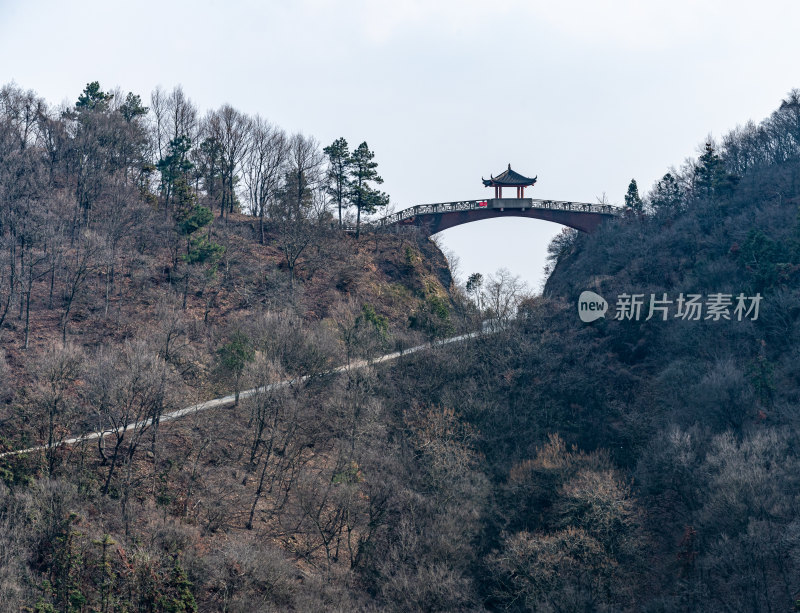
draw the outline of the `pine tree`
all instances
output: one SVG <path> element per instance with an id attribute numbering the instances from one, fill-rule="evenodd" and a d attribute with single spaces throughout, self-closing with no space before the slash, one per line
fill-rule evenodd
<path id="1" fill-rule="evenodd" d="M 101 557 L 99 563 L 99 575 L 98 585 L 100 596 L 100 611 L 104 613 L 110 610 L 111 606 L 111 593 L 115 584 L 115 577 L 113 571 L 113 567 L 109 558 L 109 548 L 116 544 L 109 534 L 104 534 L 102 539 L 93 541 L 94 544 L 101 547 Z"/>
<path id="2" fill-rule="evenodd" d="M 671 211 L 679 209 L 683 201 L 683 194 L 680 186 L 674 176 L 668 172 L 657 183 L 650 195 L 649 200 L 654 209 Z"/>
<path id="3" fill-rule="evenodd" d="M 694 181 L 695 195 L 706 200 L 717 200 L 732 194 L 740 178 L 726 172 L 722 158 L 717 154 L 712 142 L 706 142 L 704 151 L 695 167 Z"/>
<path id="4" fill-rule="evenodd" d="M 83 535 L 72 527 L 80 518 L 74 513 L 70 513 L 62 523 L 61 533 L 54 540 L 54 552 L 51 570 L 52 600 L 57 610 L 69 613 L 78 613 L 88 601 L 82 591 L 81 578 L 81 571 L 83 567 L 83 558 L 76 540 Z"/>
<path id="5" fill-rule="evenodd" d="M 370 151 L 366 142 L 362 142 L 350 157 L 350 204 L 357 209 L 356 239 L 360 236 L 360 222 L 362 210 L 366 213 L 373 213 L 380 207 L 386 207 L 389 202 L 389 196 L 384 193 L 373 188 L 369 183 L 382 184 L 383 180 L 377 173 L 377 163 L 373 161 L 375 152 Z"/>
<path id="6" fill-rule="evenodd" d="M 162 176 L 163 191 L 165 195 L 165 209 L 171 203 L 174 209 L 175 231 L 179 236 L 185 239 L 185 252 L 180 258 L 189 265 L 208 264 L 207 274 L 213 278 L 216 270 L 216 265 L 225 248 L 209 239 L 211 235 L 196 235 L 199 230 L 206 227 L 213 219 L 213 214 L 209 208 L 199 205 L 196 197 L 189 183 L 189 174 L 195 166 L 188 158 L 187 154 L 191 147 L 191 140 L 184 135 L 170 141 L 168 154 L 157 164 Z M 183 308 L 186 308 L 189 280 L 188 269 L 184 278 Z M 176 265 L 178 261 L 178 248 L 176 247 L 173 259 Z"/>
<path id="7" fill-rule="evenodd" d="M 193 157 L 197 162 L 194 176 L 198 181 L 202 181 L 202 185 L 212 209 L 215 203 L 220 202 L 223 189 L 223 173 L 222 146 L 217 138 L 211 136 L 204 139 L 197 150 L 193 153 Z"/>
<path id="8" fill-rule="evenodd" d="M 234 376 L 235 384 L 235 404 L 239 403 L 239 392 L 241 376 L 247 364 L 253 361 L 255 357 L 255 352 L 250 339 L 247 335 L 238 329 L 232 336 L 230 341 L 221 347 L 218 352 L 221 365 L 226 371 Z"/>
<path id="9" fill-rule="evenodd" d="M 347 194 L 350 187 L 349 170 L 350 172 L 351 156 L 349 150 L 347 141 L 343 138 L 339 138 L 322 150 L 328 158 L 329 162 L 326 179 L 327 179 L 326 192 L 333 200 L 337 204 L 338 210 L 339 225 L 341 226 L 342 222 L 342 209 L 346 202 Z"/>
<path id="10" fill-rule="evenodd" d="M 192 593 L 191 589 L 193 585 L 189 580 L 185 571 L 182 567 L 178 556 L 176 556 L 169 583 L 167 587 L 168 595 L 162 595 L 159 599 L 158 603 L 162 610 L 168 613 L 196 613 L 198 609 L 196 601 Z"/>
<path id="11" fill-rule="evenodd" d="M 640 214 L 643 210 L 643 202 L 639 195 L 637 183 L 635 179 L 631 179 L 625 198 L 625 203 L 626 207 L 635 213 Z"/>
<path id="12" fill-rule="evenodd" d="M 136 95 L 129 91 L 124 103 L 120 106 L 119 110 L 126 122 L 131 123 L 137 118 L 146 115 L 150 109 L 142 105 L 140 96 Z"/>
<path id="13" fill-rule="evenodd" d="M 182 135 L 170 141 L 166 156 L 156 164 L 161 174 L 162 192 L 164 196 L 165 213 L 174 200 L 178 208 L 190 206 L 186 203 L 192 198 L 187 174 L 194 168 L 194 164 L 190 161 L 187 154 L 191 148 L 191 140 L 188 136 Z"/>
<path id="14" fill-rule="evenodd" d="M 83 91 L 80 95 L 75 105 L 76 109 L 94 111 L 92 110 L 103 111 L 108 108 L 108 102 L 113 99 L 113 95 L 104 92 L 100 89 L 100 85 L 97 80 L 86 85 Z"/>
<path id="15" fill-rule="evenodd" d="M 471 274 L 467 280 L 465 288 L 467 292 L 472 298 L 475 305 L 478 310 L 482 310 L 481 289 L 484 281 L 483 277 L 484 276 L 477 272 Z"/>

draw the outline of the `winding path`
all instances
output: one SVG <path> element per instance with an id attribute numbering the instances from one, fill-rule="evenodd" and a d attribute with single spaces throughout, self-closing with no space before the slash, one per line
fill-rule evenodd
<path id="1" fill-rule="evenodd" d="M 484 331 L 464 334 L 394 352 L 368 360 L 354 360 L 348 364 L 337 367 L 327 372 L 329 374 L 344 372 L 348 370 L 363 368 L 370 365 L 392 361 L 402 357 L 428 349 L 473 338 L 491 332 L 484 324 Z M 177 410 L 163 414 L 160 418 L 160 423 L 175 420 L 186 416 L 216 408 L 233 405 L 235 401 L 235 394 L 231 394 L 193 405 Z M 96 431 L 60 441 L 51 446 L 42 445 L 0 453 L 0 458 L 36 452 L 64 445 L 72 445 L 101 438 L 116 431 L 112 430 Z M 309 375 L 297 378 L 284 380 L 262 387 L 241 391 L 239 395 L 240 400 L 261 392 L 282 388 L 308 379 Z M 152 424 L 152 418 L 142 421 L 130 423 L 119 429 L 124 432 L 130 429 L 146 427 Z"/>

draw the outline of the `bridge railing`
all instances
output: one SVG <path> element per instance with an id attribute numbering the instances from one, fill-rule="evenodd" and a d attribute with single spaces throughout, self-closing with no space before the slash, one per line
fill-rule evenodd
<path id="1" fill-rule="evenodd" d="M 484 200 L 466 200 L 450 202 L 415 205 L 374 221 L 369 222 L 368 226 L 377 227 L 382 227 L 398 223 L 410 218 L 421 215 L 430 214 L 474 210 L 486 210 L 488 202 L 485 198 Z M 531 199 L 531 208 L 594 213 L 613 215 L 619 215 L 619 208 L 610 205 L 606 205 L 576 202 L 539 199 Z"/>

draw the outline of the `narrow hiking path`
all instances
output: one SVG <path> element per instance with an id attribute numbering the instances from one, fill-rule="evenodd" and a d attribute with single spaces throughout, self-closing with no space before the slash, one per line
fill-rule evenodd
<path id="1" fill-rule="evenodd" d="M 481 331 L 468 333 L 386 354 L 373 359 L 367 359 L 355 360 L 326 372 L 326 374 L 333 374 L 366 367 L 371 365 L 393 361 L 399 358 L 432 348 L 466 340 L 491 332 L 484 324 Z M 120 428 L 91 432 L 57 442 L 52 445 L 42 445 L 0 453 L 0 458 L 44 451 L 51 447 L 57 447 L 65 445 L 73 445 L 92 440 L 100 439 L 110 434 L 149 427 L 154 420 L 150 418 L 146 420 L 132 422 Z M 160 416 L 159 423 L 170 421 L 208 410 L 233 405 L 235 401 L 235 394 L 230 394 L 225 396 L 209 400 L 180 409 L 166 413 Z M 281 381 L 261 387 L 248 389 L 239 393 L 239 399 L 245 399 L 259 392 L 274 390 L 307 380 L 309 375 Z"/>

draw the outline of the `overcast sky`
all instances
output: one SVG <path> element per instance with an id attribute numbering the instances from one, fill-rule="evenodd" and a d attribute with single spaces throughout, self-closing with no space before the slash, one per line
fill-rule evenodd
<path id="1" fill-rule="evenodd" d="M 153 87 L 180 85 L 203 111 L 227 102 L 248 113 L 259 113 L 286 129 L 313 135 L 324 145 L 343 135 L 353 147 L 365 139 L 373 150 L 395 207 L 489 196 L 479 179 L 511 167 L 540 181 L 526 196 L 593 202 L 605 192 L 611 203 L 621 203 L 630 178 L 636 178 L 643 193 L 673 165 L 680 165 L 710 133 L 717 137 L 749 119 L 759 121 L 772 112 L 791 88 L 800 86 L 800 2 L 705 0 L 636 1 L 396 0 L 191 1 L 86 2 L 0 0 L 0 80 L 33 89 L 51 102 L 74 101 L 87 82 L 98 79 L 106 90 L 118 86 L 148 99 Z M 442 243 L 459 256 L 463 274 L 508 268 L 537 288 L 541 281 L 547 243 L 560 227 L 543 221 L 505 219 L 470 224 L 441 233 Z"/>

